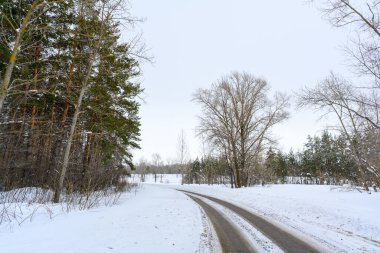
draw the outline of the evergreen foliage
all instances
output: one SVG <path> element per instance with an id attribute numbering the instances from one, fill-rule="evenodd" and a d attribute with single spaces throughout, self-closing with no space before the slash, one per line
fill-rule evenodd
<path id="1" fill-rule="evenodd" d="M 83 99 L 80 116 L 75 131 L 64 188 L 67 192 L 78 191 L 92 191 L 106 188 L 117 184 L 128 168 L 133 168 L 131 149 L 139 147 L 140 124 L 138 96 L 142 91 L 135 78 L 139 74 L 139 63 L 129 44 L 120 42 L 120 18 L 110 12 L 112 17 L 106 19 L 100 15 L 104 1 L 95 0 L 65 1 L 50 1 L 35 12 L 23 38 L 23 43 L 19 50 L 15 69 L 12 75 L 10 88 L 0 115 L 0 188 L 9 189 L 28 186 L 35 186 L 55 189 L 58 177 L 58 168 L 61 164 L 77 100 L 85 78 L 89 71 L 89 64 L 92 54 L 96 53 L 89 81 L 89 88 Z M 16 1 L 5 0 L 0 4 L 1 20 L 0 54 L 6 57 L 0 57 L 0 77 L 2 77 L 15 35 L 14 27 L 18 27 L 33 1 Z M 94 49 L 97 40 L 101 40 L 101 47 Z"/>
<path id="2" fill-rule="evenodd" d="M 188 166 L 188 170 L 186 175 L 184 179 L 184 183 L 194 184 L 210 184 L 208 185 L 217 184 L 230 184 L 230 173 L 231 169 L 229 168 L 226 159 L 218 158 L 210 156 L 206 156 L 201 158 L 202 159 L 197 158 L 192 162 Z"/>
<path id="3" fill-rule="evenodd" d="M 343 136 L 333 136 L 325 130 L 321 136 L 314 137 L 308 136 L 304 150 L 295 154 L 292 150 L 286 155 L 280 151 L 276 152 L 270 147 L 265 159 L 266 169 L 273 171 L 279 181 L 283 183 L 306 183 L 329 184 L 338 184 L 346 182 L 350 182 L 357 185 L 361 179 L 358 172 L 359 167 L 349 150 L 347 142 Z"/>

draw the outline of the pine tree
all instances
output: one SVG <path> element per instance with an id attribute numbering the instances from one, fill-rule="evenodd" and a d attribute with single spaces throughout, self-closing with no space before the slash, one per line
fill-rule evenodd
<path id="1" fill-rule="evenodd" d="M 134 78 L 139 74 L 139 64 L 129 44 L 120 42 L 120 24 L 113 11 L 113 2 L 96 0 L 68 1 L 55 3 L 47 1 L 41 13 L 33 19 L 33 24 L 23 36 L 23 43 L 18 53 L 18 59 L 12 75 L 12 89 L 7 95 L 3 109 L 0 113 L 0 185 L 9 189 L 25 186 L 37 186 L 61 190 L 82 192 L 105 189 L 118 183 L 121 177 L 126 174 L 126 167 L 133 168 L 131 149 L 139 147 L 140 120 L 138 116 L 139 106 L 137 96 L 143 91 Z M 22 8 L 12 1 L 7 1 L 1 5 L 3 12 L 12 13 L 21 20 L 32 1 L 22 1 Z M 66 168 L 62 182 L 57 172 L 64 161 L 65 150 L 67 155 Z M 0 53 L 9 55 L 10 45 L 2 42 Z M 12 39 L 11 27 L 7 26 L 5 19 L 1 19 L 1 25 L 10 30 L 5 32 Z M 3 74 L 7 61 L 1 61 L 0 66 Z M 102 16 L 106 11 L 109 16 Z M 79 99 L 83 105 L 78 106 Z M 71 147 L 66 149 L 70 141 Z"/>

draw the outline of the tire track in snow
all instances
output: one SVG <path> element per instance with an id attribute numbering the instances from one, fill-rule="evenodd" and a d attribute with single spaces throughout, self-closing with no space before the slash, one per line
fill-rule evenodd
<path id="1" fill-rule="evenodd" d="M 196 197 L 186 194 L 187 195 L 200 206 L 201 206 L 211 221 L 216 232 L 220 243 L 221 244 L 222 252 L 226 253 L 231 252 L 242 252 L 240 253 L 256 252 L 256 251 L 245 238 L 236 227 L 219 212 L 214 208 L 200 199 Z"/>
<path id="2" fill-rule="evenodd" d="M 240 227 L 242 232 L 246 237 L 252 243 L 253 247 L 257 249 L 261 253 L 283 253 L 283 251 L 275 244 L 258 230 L 247 221 L 243 218 L 229 209 L 214 202 L 208 199 L 202 198 L 203 202 L 204 201 L 218 210 L 220 210 L 224 214 L 235 224 Z"/>
<path id="3" fill-rule="evenodd" d="M 217 236 L 216 232 L 213 227 L 210 220 L 204 210 L 199 206 L 199 208 L 201 215 L 202 221 L 203 231 L 200 237 L 200 242 L 199 249 L 194 253 L 218 253 L 222 251 L 220 247 L 220 243 Z"/>
<path id="4" fill-rule="evenodd" d="M 296 237 L 288 232 L 273 224 L 263 218 L 248 211 L 244 209 L 230 203 L 216 198 L 201 194 L 187 191 L 179 190 L 185 193 L 188 193 L 203 197 L 221 205 L 229 209 L 235 213 L 242 217 L 261 232 L 267 237 L 271 240 L 285 252 L 296 253 L 301 253 L 310 252 L 308 253 L 320 252 L 320 251 L 306 242 Z"/>

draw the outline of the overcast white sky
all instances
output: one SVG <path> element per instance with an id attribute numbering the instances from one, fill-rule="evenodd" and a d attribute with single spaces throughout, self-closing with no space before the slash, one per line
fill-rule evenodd
<path id="1" fill-rule="evenodd" d="M 135 162 L 144 157 L 149 160 L 153 153 L 159 153 L 164 161 L 176 158 L 177 140 L 181 129 L 185 130 L 191 155 L 194 159 L 201 151 L 201 143 L 195 136 L 195 129 L 198 123 L 196 115 L 201 114 L 199 106 L 191 101 L 193 92 L 199 88 L 206 88 L 219 78 L 234 71 L 246 71 L 254 75 L 265 78 L 274 90 L 284 91 L 290 94 L 305 86 L 313 86 L 332 70 L 343 74 L 347 73 L 346 57 L 340 48 L 348 42 L 348 31 L 331 27 L 316 8 L 304 0 L 187 0 L 131 0 L 131 14 L 146 20 L 137 27 L 143 32 L 143 37 L 154 58 L 154 64 L 144 64 L 143 69 L 142 84 L 145 91 L 144 97 L 146 101 L 141 108 L 142 135 L 141 150 L 135 151 Z M 274 133 L 279 139 L 279 147 L 286 151 L 293 147 L 294 150 L 301 149 L 308 134 L 313 135 L 324 129 L 333 118 L 318 121 L 320 115 L 310 110 L 297 111 L 292 108 L 291 119 L 274 129 Z"/>

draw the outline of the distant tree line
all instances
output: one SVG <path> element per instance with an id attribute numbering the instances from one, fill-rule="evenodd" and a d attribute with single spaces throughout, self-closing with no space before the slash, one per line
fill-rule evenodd
<path id="1" fill-rule="evenodd" d="M 231 169 L 229 168 L 226 160 L 225 159 L 209 156 L 207 156 L 200 159 L 196 159 L 192 162 L 187 165 L 187 172 L 183 178 L 183 182 L 187 184 L 210 184 L 208 185 L 217 184 L 227 184 L 234 185 L 233 181 L 234 179 L 231 173 Z"/>
<path id="2" fill-rule="evenodd" d="M 267 174 L 262 180 L 265 182 L 272 182 L 304 184 L 336 184 L 351 183 L 357 185 L 365 181 L 360 177 L 359 168 L 348 147 L 346 139 L 342 136 L 334 137 L 326 131 L 324 131 L 321 137 L 317 136 L 313 138 L 309 136 L 303 150 L 296 153 L 292 151 L 286 153 L 279 151 L 274 151 L 271 147 L 267 152 L 264 162 L 264 167 Z"/>
<path id="3" fill-rule="evenodd" d="M 290 151 L 286 153 L 271 147 L 267 151 L 258 161 L 252 169 L 254 177 L 250 185 L 259 184 L 276 183 L 299 184 L 317 184 L 338 185 L 347 184 L 365 186 L 375 186 L 376 191 L 376 182 L 369 172 L 363 174 L 360 170 L 361 164 L 357 163 L 353 155 L 345 136 L 339 135 L 335 136 L 326 131 L 320 136 L 308 137 L 303 150 L 296 152 Z M 235 185 L 233 180 L 235 180 L 225 159 L 209 156 L 195 159 L 187 167 L 187 173 L 183 182 L 193 184 L 230 184 L 233 188 Z M 373 159 L 378 159 L 379 154 L 372 153 Z"/>
<path id="4" fill-rule="evenodd" d="M 148 164 L 142 164 L 140 163 L 135 166 L 136 170 L 132 173 L 141 174 L 180 174 L 185 172 L 184 167 L 177 163 L 171 164 L 163 164 L 157 165 L 146 163 Z"/>
<path id="5" fill-rule="evenodd" d="M 139 73 L 139 62 L 132 44 L 120 42 L 121 24 L 127 25 L 135 21 L 127 15 L 122 1 L 112 0 L 85 0 L 45 1 L 33 0 L 16 1 L 6 0 L 0 2 L 0 190 L 4 191 L 22 187 L 40 187 L 56 191 L 54 201 L 58 203 L 61 192 L 84 192 L 104 189 L 117 184 L 126 172 L 126 167 L 133 167 L 131 149 L 139 147 L 140 124 L 138 114 L 139 104 L 136 98 L 143 91 L 134 79 Z"/>

